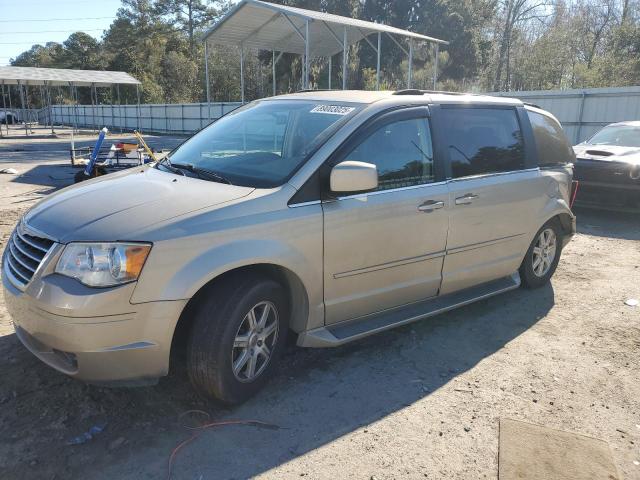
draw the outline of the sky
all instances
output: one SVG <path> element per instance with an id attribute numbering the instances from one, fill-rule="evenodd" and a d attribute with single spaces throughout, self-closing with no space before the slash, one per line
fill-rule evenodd
<path id="1" fill-rule="evenodd" d="M 44 44 L 48 41 L 63 42 L 73 32 L 82 31 L 99 39 L 112 22 L 121 4 L 120 0 L 0 0 L 0 66 L 9 65 L 10 59 L 15 57 L 35 44 Z"/>

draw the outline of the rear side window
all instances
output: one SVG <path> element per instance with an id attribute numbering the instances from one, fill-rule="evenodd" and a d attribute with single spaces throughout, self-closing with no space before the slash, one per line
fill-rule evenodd
<path id="1" fill-rule="evenodd" d="M 538 165 L 541 167 L 557 165 L 570 163 L 574 161 L 574 155 L 573 150 L 566 137 L 559 123 L 553 118 L 531 110 L 527 110 L 529 118 L 533 131 L 536 145 L 538 160 Z"/>
<path id="2" fill-rule="evenodd" d="M 378 170 L 379 190 L 386 190 L 429 183 L 434 180 L 432 143 L 427 118 L 417 118 L 389 123 L 376 130 L 352 151 L 346 158 L 352 160 L 375 164 Z"/>
<path id="3" fill-rule="evenodd" d="M 442 108 L 443 128 L 449 153 L 453 178 L 491 173 L 513 171 L 523 169 L 525 165 L 524 147 L 520 127 L 515 109 L 493 108 Z"/>

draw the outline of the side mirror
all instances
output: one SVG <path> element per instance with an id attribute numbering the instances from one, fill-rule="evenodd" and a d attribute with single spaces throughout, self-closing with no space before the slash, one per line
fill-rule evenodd
<path id="1" fill-rule="evenodd" d="M 332 168 L 330 176 L 330 190 L 337 193 L 358 192 L 362 192 L 374 190 L 378 187 L 378 173 L 375 165 L 368 163 L 356 161 L 343 161 Z"/>

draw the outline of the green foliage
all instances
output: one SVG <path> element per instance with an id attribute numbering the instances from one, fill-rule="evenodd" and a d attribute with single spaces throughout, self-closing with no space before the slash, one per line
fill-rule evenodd
<path id="1" fill-rule="evenodd" d="M 493 89 L 522 90 L 634 85 L 640 83 L 640 0 L 556 0 L 548 3 L 538 0 L 433 0 L 426 2 L 415 0 L 278 0 L 289 5 L 375 21 L 447 40 L 451 44 L 441 47 L 438 58 L 438 89 L 488 91 Z M 60 68 L 118 70 L 128 72 L 143 82 L 142 101 L 151 103 L 205 101 L 205 85 L 203 32 L 234 5 L 232 0 L 123 0 L 116 18 L 99 41 L 82 32 L 73 33 L 65 42 L 35 45 L 14 59 L 12 65 Z M 239 47 L 209 46 L 210 89 L 213 101 L 237 101 L 240 97 Z M 270 95 L 272 91 L 272 52 L 247 50 L 245 54 L 245 91 L 247 100 Z M 362 42 L 349 48 L 348 87 L 372 89 L 376 87 L 376 53 L 368 44 Z M 382 35 L 381 89 L 406 88 L 408 67 L 406 54 L 387 37 Z M 415 43 L 413 87 L 432 89 L 435 58 L 434 45 Z M 283 54 L 276 67 L 278 94 L 301 89 L 301 60 L 299 55 Z M 328 88 L 328 58 L 311 60 L 310 77 L 313 88 Z M 333 57 L 332 88 L 340 88 L 342 83 L 342 55 Z M 116 89 L 100 89 L 99 102 L 115 102 Z M 121 88 L 122 102 L 136 102 L 135 89 Z M 27 99 L 30 105 L 42 104 L 38 91 L 30 88 Z M 54 101 L 70 101 L 69 95 L 58 89 L 54 92 Z M 90 103 L 89 93 L 80 89 L 80 101 Z M 14 89 L 12 99 L 16 105 L 20 98 Z M 407 39 L 398 39 L 408 49 Z M 378 43 L 374 34 L 371 42 Z"/>

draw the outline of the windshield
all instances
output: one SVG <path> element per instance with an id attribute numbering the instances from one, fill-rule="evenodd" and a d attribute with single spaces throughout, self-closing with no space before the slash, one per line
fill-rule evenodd
<path id="1" fill-rule="evenodd" d="M 293 100 L 263 100 L 244 106 L 227 115 L 192 137 L 169 155 L 170 165 L 187 165 L 193 170 L 217 175 L 232 184 L 260 188 L 272 188 L 283 184 L 296 172 L 309 155 L 360 109 L 359 104 Z"/>
<path id="2" fill-rule="evenodd" d="M 609 145 L 635 147 L 640 147 L 640 127 L 627 125 L 625 126 L 612 126 L 606 127 L 593 136 L 587 143 L 593 145 Z"/>

